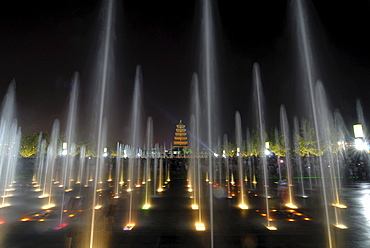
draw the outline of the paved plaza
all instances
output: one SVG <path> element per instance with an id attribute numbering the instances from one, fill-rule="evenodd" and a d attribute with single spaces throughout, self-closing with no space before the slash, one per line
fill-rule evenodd
<path id="1" fill-rule="evenodd" d="M 327 247 L 325 226 L 322 220 L 319 208 L 312 207 L 317 199 L 313 197 L 302 199 L 298 203 L 301 207 L 289 216 L 273 210 L 278 206 L 275 198 L 270 199 L 271 218 L 270 225 L 277 227 L 277 231 L 271 231 L 266 228 L 266 220 L 264 206 L 265 198 L 250 192 L 248 197 L 249 205 L 249 210 L 242 210 L 237 207 L 238 203 L 236 198 L 230 199 L 222 197 L 214 198 L 213 221 L 213 241 L 216 248 L 252 247 L 265 248 L 269 247 L 278 248 L 306 248 Z M 197 210 L 191 210 L 192 200 L 188 191 L 186 180 L 177 179 L 170 182 L 163 192 L 152 198 L 150 210 L 135 208 L 134 213 L 136 226 L 130 231 L 122 231 L 127 213 L 127 198 L 123 197 L 119 200 L 114 220 L 114 224 L 110 231 L 102 231 L 107 237 L 108 247 L 145 248 L 185 247 L 183 248 L 211 247 L 211 234 L 209 216 L 209 210 L 205 208 L 203 219 L 206 227 L 206 231 L 195 231 L 195 224 L 198 214 Z M 76 222 L 55 231 L 56 222 L 23 222 L 19 220 L 36 205 L 29 194 L 25 194 L 24 198 L 14 198 L 14 206 L 0 210 L 4 218 L 5 212 L 7 221 L 0 226 L 2 247 L 13 248 L 33 247 L 48 248 L 76 247 L 76 240 L 69 238 L 72 231 L 76 232 L 81 226 Z M 347 247 L 366 248 L 370 247 L 370 184 L 366 182 L 351 182 L 343 188 L 342 195 L 343 202 L 349 207 L 342 212 L 343 223 L 349 228 L 344 230 L 333 227 L 334 247 L 343 248 Z"/>

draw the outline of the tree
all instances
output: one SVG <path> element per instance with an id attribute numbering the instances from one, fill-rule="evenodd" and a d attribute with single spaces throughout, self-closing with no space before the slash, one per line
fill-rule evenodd
<path id="1" fill-rule="evenodd" d="M 38 151 L 37 150 L 38 142 L 39 138 L 39 134 L 38 133 L 34 133 L 30 135 L 25 135 L 22 137 L 20 150 L 19 152 L 21 157 L 27 158 L 34 157 Z"/>
<path id="2" fill-rule="evenodd" d="M 301 128 L 301 135 L 298 137 L 300 149 L 299 154 L 301 156 L 306 156 L 308 157 L 312 155 L 317 156 L 323 155 L 324 151 L 322 148 L 319 152 L 318 145 L 318 143 L 316 137 L 316 132 L 311 123 L 306 120 L 303 124 Z"/>

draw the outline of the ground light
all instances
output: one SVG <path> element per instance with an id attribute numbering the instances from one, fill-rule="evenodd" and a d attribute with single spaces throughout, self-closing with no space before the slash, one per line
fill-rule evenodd
<path id="1" fill-rule="evenodd" d="M 297 209 L 299 208 L 295 205 L 291 203 L 287 203 L 289 204 L 286 204 L 286 206 L 292 209 Z"/>
<path id="2" fill-rule="evenodd" d="M 347 206 L 339 203 L 335 204 L 332 204 L 332 206 L 343 209 L 347 208 Z"/>
<path id="3" fill-rule="evenodd" d="M 205 227 L 203 223 L 195 223 L 196 231 L 205 231 Z"/>
<path id="4" fill-rule="evenodd" d="M 126 225 L 123 229 L 123 230 L 128 231 L 130 231 L 134 228 L 135 224 L 134 223 L 130 223 Z"/>
<path id="5" fill-rule="evenodd" d="M 199 208 L 200 207 L 196 204 L 192 204 L 191 206 L 193 210 L 198 210 Z"/>
<path id="6" fill-rule="evenodd" d="M 275 231 L 278 229 L 274 226 L 266 225 L 268 226 L 264 226 L 269 230 L 271 231 Z"/>
<path id="7" fill-rule="evenodd" d="M 239 208 L 244 209 L 242 210 L 248 209 L 248 206 L 244 204 L 239 204 Z"/>
<path id="8" fill-rule="evenodd" d="M 48 204 L 50 205 L 45 205 L 41 208 L 44 209 L 49 209 L 55 207 L 55 205 L 53 204 Z"/>
<path id="9" fill-rule="evenodd" d="M 142 207 L 143 210 L 147 210 L 152 206 L 150 204 L 146 204 Z"/>
<path id="10" fill-rule="evenodd" d="M 342 224 L 338 224 L 334 225 L 334 226 L 340 229 L 347 229 L 348 227 Z"/>

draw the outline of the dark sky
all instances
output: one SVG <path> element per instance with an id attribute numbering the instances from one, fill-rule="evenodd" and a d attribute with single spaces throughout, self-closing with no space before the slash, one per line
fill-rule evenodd
<path id="1" fill-rule="evenodd" d="M 24 134 L 50 130 L 55 118 L 61 119 L 63 131 L 68 106 L 69 86 L 74 71 L 79 71 L 81 78 L 80 95 L 79 132 L 88 136 L 86 124 L 91 122 L 89 100 L 92 96 L 92 78 L 98 47 L 100 1 L 13 1 L 0 9 L 0 99 L 2 100 L 12 79 L 16 78 L 18 118 Z M 150 1 L 137 0 L 118 2 L 114 51 L 115 59 L 115 71 L 114 92 L 110 95 L 109 139 L 112 143 L 121 140 L 128 143 L 130 131 L 129 121 L 136 65 L 141 65 L 143 73 L 143 124 L 148 116 L 153 117 L 155 142 L 166 142 L 167 146 L 172 141 L 176 125 L 181 118 L 187 126 L 190 121 L 190 85 L 192 74 L 198 71 L 200 37 L 199 32 L 199 1 L 186 0 L 182 1 Z M 290 1 L 274 1 L 218 0 L 216 7 L 217 13 L 215 22 L 217 69 L 220 92 L 221 133 L 233 134 L 235 111 L 240 111 L 244 127 L 252 125 L 252 66 L 254 62 L 259 62 L 266 103 L 266 111 L 269 126 L 279 125 L 279 106 L 284 103 L 291 120 L 293 115 L 301 115 L 302 96 L 300 91 L 295 43 L 294 22 L 290 9 Z M 356 99 L 361 98 L 366 118 L 370 107 L 370 46 L 370 0 L 347 1 L 315 0 L 310 3 L 311 37 L 315 52 L 315 62 L 318 67 L 333 110 L 339 108 L 348 126 L 356 122 Z"/>

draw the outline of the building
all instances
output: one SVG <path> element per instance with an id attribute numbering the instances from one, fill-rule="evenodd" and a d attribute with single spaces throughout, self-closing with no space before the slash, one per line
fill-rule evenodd
<path id="1" fill-rule="evenodd" d="M 186 130 L 185 126 L 182 122 L 182 120 L 180 120 L 179 124 L 176 125 L 176 129 L 174 138 L 173 147 L 171 148 L 182 151 L 180 150 L 183 148 L 189 149 L 188 148 L 188 143 Z"/>

